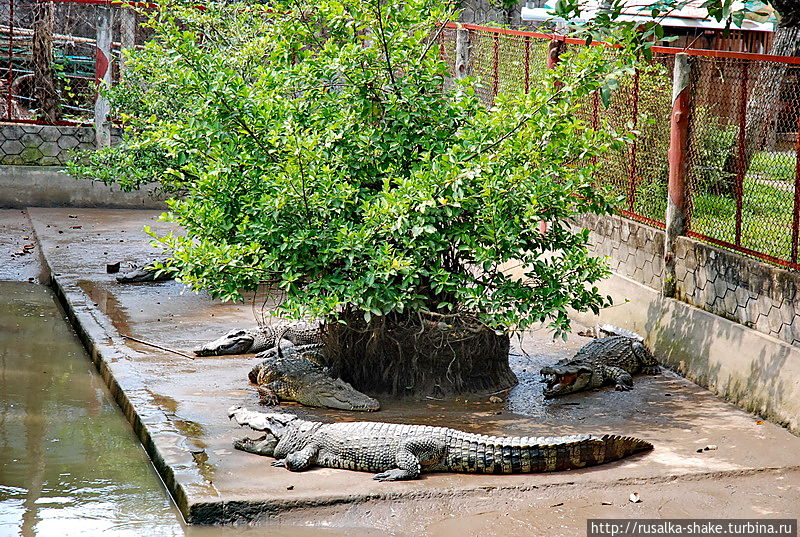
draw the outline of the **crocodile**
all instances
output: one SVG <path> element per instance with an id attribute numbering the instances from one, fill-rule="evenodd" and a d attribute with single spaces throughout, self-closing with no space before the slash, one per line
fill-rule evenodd
<path id="1" fill-rule="evenodd" d="M 377 473 L 373 478 L 380 481 L 414 480 L 423 472 L 452 472 L 500 474 L 542 472 L 573 469 L 610 462 L 653 447 L 649 442 L 631 437 L 615 435 L 576 435 L 560 437 L 501 437 L 470 433 L 444 427 L 373 422 L 323 423 L 305 420 L 289 413 L 266 413 L 251 411 L 234 405 L 227 414 L 239 424 L 264 433 L 260 438 L 235 440 L 233 444 L 236 449 L 277 459 L 272 465 L 294 471 L 306 470 L 313 465 Z"/>
<path id="2" fill-rule="evenodd" d="M 328 370 L 317 362 L 320 357 L 317 344 L 295 346 L 289 345 L 275 355 L 270 350 L 258 356 L 267 358 L 253 368 L 248 375 L 250 381 L 257 385 L 262 404 L 277 404 L 278 400 L 290 400 L 309 406 L 359 411 L 376 411 L 380 409 L 380 402 L 358 391 L 342 379 L 333 377 Z"/>
<path id="3" fill-rule="evenodd" d="M 217 339 L 192 350 L 196 356 L 209 356 L 250 353 L 256 353 L 269 350 L 278 346 L 286 346 L 286 341 L 291 345 L 305 345 L 321 343 L 319 322 L 296 322 L 298 323 L 285 324 L 274 326 L 262 326 L 250 329 L 234 329 Z"/>
<path id="4" fill-rule="evenodd" d="M 135 268 L 116 277 L 117 282 L 122 283 L 155 282 L 166 281 L 174 279 L 174 273 L 168 270 L 158 269 L 154 268 L 155 264 L 164 265 L 168 262 L 168 258 L 159 258 L 153 260 L 141 267 Z"/>
<path id="5" fill-rule="evenodd" d="M 580 349 L 573 358 L 562 360 L 552 366 L 541 368 L 542 381 L 547 384 L 543 391 L 544 398 L 549 398 L 603 386 L 609 384 L 615 384 L 615 390 L 627 391 L 633 388 L 632 374 L 638 373 L 649 374 L 658 374 L 660 369 L 657 361 L 643 343 L 643 338 L 635 333 L 608 325 L 602 325 L 598 335 L 615 334 L 593 340 Z"/>

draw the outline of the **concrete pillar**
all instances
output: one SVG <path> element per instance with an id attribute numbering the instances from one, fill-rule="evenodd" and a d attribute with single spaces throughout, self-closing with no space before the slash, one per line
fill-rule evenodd
<path id="1" fill-rule="evenodd" d="M 99 89 L 103 87 L 110 87 L 112 81 L 111 54 L 112 32 L 112 22 L 113 12 L 110 6 L 97 6 L 98 15 L 96 33 L 96 51 L 95 78 Z M 95 101 L 94 114 L 94 122 L 96 137 L 96 144 L 98 148 L 110 146 L 110 126 L 108 120 L 110 106 L 107 99 L 98 93 Z"/>
<path id="2" fill-rule="evenodd" d="M 460 24 L 459 23 L 456 32 L 455 63 L 455 77 L 458 79 L 463 79 L 469 76 L 470 69 L 469 56 L 469 31 Z"/>
<path id="3" fill-rule="evenodd" d="M 689 123 L 691 88 L 691 65 L 687 53 L 676 54 L 673 78 L 673 103 L 670 126 L 669 171 L 668 194 L 665 222 L 666 226 L 665 249 L 664 253 L 665 269 L 662 291 L 665 297 L 674 297 L 676 288 L 675 273 L 675 249 L 677 238 L 685 233 L 687 224 L 686 203 L 686 180 L 688 169 L 687 153 L 689 140 Z"/>
<path id="4" fill-rule="evenodd" d="M 120 16 L 120 42 L 123 53 L 120 64 L 120 76 L 124 77 L 127 65 L 127 62 L 124 54 L 124 50 L 131 49 L 135 46 L 136 28 L 136 13 L 132 8 L 122 7 L 117 9 Z"/>

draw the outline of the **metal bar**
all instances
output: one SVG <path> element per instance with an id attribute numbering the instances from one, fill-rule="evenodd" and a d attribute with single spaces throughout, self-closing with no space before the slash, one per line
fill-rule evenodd
<path id="1" fill-rule="evenodd" d="M 524 41 L 524 48 L 525 52 L 524 65 L 525 74 L 524 83 L 524 89 L 525 95 L 529 93 L 530 66 L 530 44 L 531 40 L 530 36 L 525 36 Z"/>
<path id="2" fill-rule="evenodd" d="M 793 219 L 792 236 L 791 262 L 796 264 L 798 260 L 798 242 L 800 239 L 800 117 L 798 117 L 797 128 L 796 153 L 796 166 L 795 173 Z"/>
<path id="3" fill-rule="evenodd" d="M 14 0 L 9 0 L 9 43 L 8 62 L 6 108 L 6 119 L 11 121 L 12 117 L 13 102 L 12 93 L 12 88 L 14 77 L 13 72 L 14 68 L 13 63 L 13 53 L 14 15 Z"/>
<path id="4" fill-rule="evenodd" d="M 743 198 L 743 184 L 746 172 L 746 140 L 745 136 L 746 132 L 746 120 L 749 72 L 749 63 L 743 64 L 743 74 L 740 92 L 739 115 L 738 151 L 737 166 L 737 171 L 735 187 L 735 199 L 736 203 L 735 224 L 735 243 L 737 246 L 741 245 L 742 220 Z"/>
<path id="5" fill-rule="evenodd" d="M 618 209 L 617 212 L 621 215 L 634 220 L 640 221 L 649 225 L 662 229 L 666 228 L 665 222 L 660 221 L 635 213 L 622 209 Z"/>
<path id="6" fill-rule="evenodd" d="M 493 60 L 493 94 L 495 98 L 498 95 L 499 89 L 499 42 L 498 35 L 496 34 L 493 41 L 493 53 L 494 51 Z"/>
<path id="7" fill-rule="evenodd" d="M 636 161 L 637 155 L 637 139 L 634 139 L 631 148 L 631 156 L 629 174 L 628 196 L 629 210 L 633 213 L 635 204 L 636 177 L 637 171 Z M 632 109 L 633 129 L 635 130 L 638 125 L 638 112 L 639 90 L 639 71 L 637 68 L 634 73 L 633 88 L 633 98 Z"/>
<path id="8" fill-rule="evenodd" d="M 653 46 L 652 52 L 675 55 L 683 53 L 692 56 L 697 56 L 765 61 L 800 65 L 800 57 L 781 56 L 740 52 L 698 49 L 686 49 L 670 47 Z M 465 28 L 475 31 L 484 32 L 496 35 L 527 37 L 534 39 L 547 39 L 572 44 L 585 44 L 585 40 L 569 38 L 558 35 L 490 27 L 471 24 L 462 24 Z M 591 46 L 613 46 L 603 42 L 592 42 Z M 455 28 L 457 23 L 448 23 L 446 27 Z"/>

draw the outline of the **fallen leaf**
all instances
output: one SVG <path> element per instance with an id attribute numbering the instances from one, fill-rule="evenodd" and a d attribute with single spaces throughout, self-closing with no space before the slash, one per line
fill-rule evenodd
<path id="1" fill-rule="evenodd" d="M 492 403 L 503 403 L 504 401 L 501 397 L 495 396 L 490 396 L 489 398 L 489 402 Z"/>
<path id="2" fill-rule="evenodd" d="M 79 225 L 75 225 L 77 226 L 71 226 L 71 229 L 80 229 L 83 227 Z"/>
<path id="3" fill-rule="evenodd" d="M 563 506 L 564 504 L 563 502 L 559 502 L 561 503 L 554 504 L 550 506 L 551 508 L 554 507 Z"/>
<path id="4" fill-rule="evenodd" d="M 629 497 L 629 501 L 633 503 L 639 503 L 642 501 L 641 500 L 637 492 L 632 492 Z"/>
<path id="5" fill-rule="evenodd" d="M 704 449 L 704 451 L 714 450 L 717 450 L 719 446 L 711 444 L 713 445 L 708 445 L 702 449 Z"/>
<path id="6" fill-rule="evenodd" d="M 765 423 L 765 420 L 760 420 L 756 421 L 757 426 L 758 425 L 761 425 Z"/>
<path id="7" fill-rule="evenodd" d="M 613 505 L 613 503 L 612 502 L 604 501 L 600 503 L 602 504 L 600 505 L 605 505 L 610 506 L 608 505 Z"/>

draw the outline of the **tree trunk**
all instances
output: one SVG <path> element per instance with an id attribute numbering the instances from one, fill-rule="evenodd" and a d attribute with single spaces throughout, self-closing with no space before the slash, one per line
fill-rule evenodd
<path id="1" fill-rule="evenodd" d="M 385 393 L 397 395 L 422 395 L 441 396 L 469 393 L 491 393 L 509 388 L 517 384 L 517 378 L 509 367 L 508 358 L 510 343 L 508 335 L 499 335 L 470 316 L 395 315 L 371 319 L 369 323 L 364 321 L 361 311 L 340 314 L 340 319 L 348 324 L 336 322 L 327 323 L 323 332 L 326 365 L 357 389 L 370 393 Z"/>
<path id="2" fill-rule="evenodd" d="M 761 62 L 760 72 L 749 94 L 745 123 L 744 152 L 741 165 L 746 172 L 755 153 L 764 147 L 766 139 L 776 127 L 775 118 L 771 117 L 779 107 L 781 92 L 788 70 L 788 64 L 776 62 Z M 782 24 L 775 32 L 769 53 L 773 55 L 788 56 L 797 56 L 800 51 L 800 21 L 796 20 L 800 16 L 795 13 L 782 18 Z M 724 186 L 724 192 L 733 196 L 736 190 L 735 181 L 740 164 L 738 151 L 730 154 L 725 163 L 726 176 L 731 178 Z M 793 26 L 783 26 L 788 21 L 794 22 Z"/>
<path id="3" fill-rule="evenodd" d="M 61 119 L 61 111 L 58 93 L 56 89 L 53 64 L 54 3 L 50 1 L 36 2 L 34 13 L 33 29 L 34 31 L 32 53 L 34 76 L 34 88 L 33 95 L 35 99 L 39 119 L 50 121 L 56 121 Z"/>

